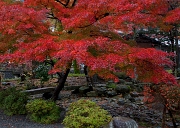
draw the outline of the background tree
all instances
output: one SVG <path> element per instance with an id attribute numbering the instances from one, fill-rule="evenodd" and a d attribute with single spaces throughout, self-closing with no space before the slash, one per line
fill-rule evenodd
<path id="1" fill-rule="evenodd" d="M 120 30 L 126 33 L 132 33 L 135 27 L 136 28 L 151 26 L 157 26 L 159 19 L 164 24 L 164 17 L 160 18 L 158 17 L 161 12 L 165 15 L 167 20 L 169 15 L 179 15 L 179 10 L 172 10 L 172 12 L 167 11 L 167 1 L 159 0 L 155 1 L 147 0 L 131 0 L 133 1 L 125 0 L 121 1 L 117 0 L 93 0 L 65 1 L 57 0 L 59 1 L 49 0 L 27 0 L 23 3 L 16 2 L 14 3 L 6 3 L 1 0 L 0 13 L 0 30 L 2 39 L 1 43 L 10 44 L 5 52 L 1 57 L 1 61 L 10 61 L 16 63 L 25 63 L 31 60 L 32 61 L 47 62 L 52 65 L 53 69 L 49 73 L 57 73 L 59 78 L 59 82 L 52 99 L 56 100 L 60 91 L 62 90 L 70 69 L 73 60 L 76 60 L 77 64 L 85 64 L 88 68 L 90 76 L 97 73 L 102 78 L 118 80 L 114 72 L 124 72 L 132 78 L 137 74 L 137 80 L 148 82 L 177 84 L 173 76 L 164 70 L 165 65 L 170 66 L 174 65 L 169 58 L 170 54 L 153 49 L 146 49 L 133 47 L 133 42 L 125 41 L 117 34 L 116 30 Z M 52 24 L 55 28 L 55 31 L 51 31 Z M 174 23 L 180 20 L 176 18 L 173 22 Z M 152 11 L 154 6 L 157 10 Z"/>

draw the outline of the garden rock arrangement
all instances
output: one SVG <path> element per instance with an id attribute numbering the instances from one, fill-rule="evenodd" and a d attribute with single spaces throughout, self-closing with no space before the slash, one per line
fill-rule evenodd
<path id="1" fill-rule="evenodd" d="M 143 86 L 148 84 L 143 83 L 135 84 L 132 83 L 134 82 L 124 82 L 126 83 L 121 84 L 123 83 L 118 84 L 112 83 L 94 84 L 94 85 L 93 89 L 88 86 L 72 86 L 74 87 L 69 86 L 65 86 L 65 90 L 73 90 L 73 89 L 75 90 L 71 92 L 74 93 L 78 93 L 82 95 L 83 96 L 93 97 L 100 96 L 112 97 L 120 94 L 124 95 L 122 96 L 127 98 L 125 99 L 129 99 L 134 101 L 134 98 L 131 97 L 139 97 L 137 96 L 142 95 Z"/>
<path id="2" fill-rule="evenodd" d="M 91 100 L 95 102 L 99 105 L 104 109 L 108 111 L 113 117 L 121 117 L 121 116 L 133 119 L 138 122 L 142 122 L 146 125 L 155 126 L 161 126 L 162 115 L 161 111 L 157 111 L 153 109 L 151 109 L 147 107 L 143 104 L 142 99 L 142 97 L 138 97 L 141 99 L 141 101 L 135 102 L 131 102 L 130 100 L 123 98 L 119 95 L 115 97 L 108 97 L 110 98 L 102 97 L 82 97 L 74 94 L 72 95 L 66 93 L 66 96 L 63 97 L 62 100 L 57 101 L 57 104 L 68 110 L 68 107 L 71 103 L 83 98 Z"/>
<path id="3" fill-rule="evenodd" d="M 119 105 L 118 102 L 119 104 L 118 100 L 114 99 L 107 99 L 108 102 L 105 103 L 100 106 L 106 110 L 108 110 L 111 115 L 115 117 L 118 116 L 129 117 L 139 122 L 144 122 L 148 124 L 155 125 L 160 125 L 161 123 L 161 118 L 162 120 L 161 113 L 162 112 L 158 112 L 154 110 L 152 110 L 147 107 L 143 104 L 137 103 L 136 102 L 132 103 L 133 102 L 128 101 L 123 105 Z"/>
<path id="4" fill-rule="evenodd" d="M 87 85 L 87 82 L 85 77 L 84 76 L 81 76 L 77 77 L 67 77 L 66 84 L 69 86 L 76 86 L 83 85 Z"/>
<path id="5" fill-rule="evenodd" d="M 143 101 L 144 96 L 142 92 L 143 86 L 147 85 L 151 85 L 148 83 L 139 83 L 135 84 L 132 82 L 128 82 L 124 81 L 123 83 L 120 83 L 116 85 L 107 83 L 101 84 L 96 84 L 92 91 L 87 86 L 83 86 L 79 87 L 78 94 L 74 94 L 68 93 L 67 94 L 62 96 L 63 97 L 61 101 L 58 101 L 60 106 L 61 104 L 63 108 L 68 108 L 68 105 L 73 102 L 77 100 L 82 98 L 89 99 L 95 102 L 110 113 L 113 117 L 125 117 L 133 119 L 142 125 L 149 126 L 155 126 L 152 128 L 161 127 L 162 115 L 163 105 L 159 103 L 160 104 L 156 104 L 153 106 L 159 109 L 150 108 L 152 107 L 147 107 Z M 167 121 L 167 126 L 170 128 L 173 126 L 170 120 L 168 123 Z"/>
<path id="6" fill-rule="evenodd" d="M 118 84 L 116 84 L 111 81 L 106 82 L 102 83 L 98 83 L 94 84 L 93 90 L 84 84 L 85 77 L 82 79 L 78 79 L 80 84 L 72 85 L 68 83 L 65 87 L 64 90 L 61 91 L 60 96 L 60 100 L 57 101 L 57 105 L 61 107 L 67 109 L 64 111 L 68 111 L 68 106 L 73 102 L 83 98 L 86 99 L 90 99 L 90 100 L 95 102 L 104 109 L 108 111 L 112 116 L 114 118 L 127 117 L 126 121 L 131 120 L 133 123 L 133 120 L 138 122 L 138 125 L 143 125 L 147 128 L 149 126 L 155 128 L 157 128 L 161 126 L 162 114 L 162 107 L 164 107 L 160 104 L 155 108 L 159 108 L 158 109 L 154 109 L 146 106 L 148 105 L 143 102 L 143 100 L 144 96 L 142 92 L 145 85 L 151 85 L 148 83 L 135 83 L 132 81 L 121 80 Z M 170 120 L 169 121 L 165 123 L 167 124 L 168 128 L 173 128 L 173 126 Z M 65 112 L 63 112 L 62 117 L 66 116 L 65 115 Z M 109 125 L 109 127 L 113 124 L 113 120 Z M 4 86 L 9 86 L 9 84 L 7 85 L 4 84 Z M 178 120 L 177 123 L 180 123 L 180 120 Z M 133 124 L 136 126 L 136 123 Z M 73 79 L 77 79 L 77 76 L 76 78 Z"/>

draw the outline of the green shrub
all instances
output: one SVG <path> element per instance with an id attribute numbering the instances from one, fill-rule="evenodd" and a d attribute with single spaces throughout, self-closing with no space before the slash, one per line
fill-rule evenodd
<path id="1" fill-rule="evenodd" d="M 52 101 L 48 101 L 40 99 L 36 99 L 30 102 L 26 105 L 27 112 L 29 113 L 29 116 L 31 120 L 39 123 L 48 124 L 56 122 L 59 119 L 60 115 L 60 110 L 58 106 L 56 106 L 56 104 Z"/>
<path id="2" fill-rule="evenodd" d="M 49 76 L 48 72 L 50 68 L 50 66 L 46 64 L 41 64 L 34 70 L 35 74 L 35 77 L 40 79 L 41 80 L 41 84 L 44 84 L 42 83 L 49 80 Z"/>
<path id="3" fill-rule="evenodd" d="M 107 111 L 99 107 L 96 103 L 89 100 L 86 100 L 82 99 L 75 102 L 73 102 L 69 107 L 69 109 L 65 118 L 63 121 L 63 125 L 64 124 L 66 128 L 98 128 L 106 124 L 111 121 L 111 116 L 109 115 Z"/>
<path id="4" fill-rule="evenodd" d="M 21 90 L 16 90 L 16 88 L 10 88 L 4 91 L 0 92 L 0 107 L 4 110 L 5 114 L 9 115 L 20 114 L 25 114 L 26 112 L 25 106 L 27 102 L 28 98 L 26 94 L 21 92 L 19 91 Z"/>
<path id="5" fill-rule="evenodd" d="M 9 88 L 5 90 L 1 90 L 0 93 L 0 108 L 3 108 L 4 101 L 5 97 L 6 97 L 10 94 L 12 94 L 10 93 L 15 91 L 15 88 Z"/>
<path id="6" fill-rule="evenodd" d="M 111 88 L 114 89 L 118 86 L 114 83 L 108 83 L 107 86 L 107 88 Z"/>
<path id="7" fill-rule="evenodd" d="M 115 72 L 114 75 L 116 75 L 118 78 L 123 79 L 124 79 L 128 76 L 123 72 Z"/>

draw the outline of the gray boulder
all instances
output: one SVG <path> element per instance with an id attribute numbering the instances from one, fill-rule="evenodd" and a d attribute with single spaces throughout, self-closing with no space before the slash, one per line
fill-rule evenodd
<path id="1" fill-rule="evenodd" d="M 87 94 L 85 93 L 89 92 L 93 90 L 88 86 L 83 86 L 79 88 L 79 93 L 82 94 Z"/>
<path id="2" fill-rule="evenodd" d="M 112 90 L 111 91 L 107 91 L 106 94 L 109 98 L 110 97 L 117 96 L 117 95 L 116 91 Z"/>
<path id="3" fill-rule="evenodd" d="M 138 125 L 135 120 L 134 120 L 130 118 L 123 117 L 119 116 L 120 117 L 113 117 L 113 118 L 109 124 L 103 127 L 104 128 L 138 128 Z"/>
<path id="4" fill-rule="evenodd" d="M 131 97 L 131 95 L 126 93 L 126 94 L 123 95 L 124 98 L 130 100 L 131 102 L 135 102 L 135 98 Z"/>
<path id="5" fill-rule="evenodd" d="M 106 95 L 106 91 L 107 91 L 106 87 L 97 87 L 93 89 L 97 92 L 98 96 L 102 96 Z"/>
<path id="6" fill-rule="evenodd" d="M 125 85 L 117 85 L 115 89 L 117 93 L 123 93 L 121 94 L 129 93 L 131 88 L 129 87 L 131 86 Z"/>
<path id="7" fill-rule="evenodd" d="M 124 105 L 126 101 L 125 100 L 124 98 L 119 98 L 117 102 L 118 105 Z"/>
<path id="8" fill-rule="evenodd" d="M 98 95 L 96 91 L 89 91 L 91 92 L 88 92 L 85 94 L 89 97 L 97 97 Z"/>

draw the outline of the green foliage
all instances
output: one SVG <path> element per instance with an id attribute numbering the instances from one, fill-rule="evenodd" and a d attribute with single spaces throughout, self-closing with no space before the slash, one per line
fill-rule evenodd
<path id="1" fill-rule="evenodd" d="M 116 75 L 118 78 L 123 79 L 124 79 L 128 76 L 123 72 L 115 72 L 114 75 Z"/>
<path id="2" fill-rule="evenodd" d="M 28 81 L 26 80 L 24 84 L 25 84 L 25 88 L 26 90 L 35 89 L 37 88 L 32 81 Z"/>
<path id="3" fill-rule="evenodd" d="M 116 88 L 116 84 L 114 83 L 108 83 L 107 86 L 107 88 L 110 88 L 115 89 Z"/>
<path id="4" fill-rule="evenodd" d="M 178 68 L 177 71 L 177 77 L 180 77 L 180 68 Z"/>
<path id="5" fill-rule="evenodd" d="M 4 101 L 5 97 L 6 97 L 10 94 L 16 89 L 14 88 L 8 88 L 8 89 L 0 91 L 0 108 L 3 108 Z"/>
<path id="6" fill-rule="evenodd" d="M 19 83 L 20 79 L 21 78 L 15 78 L 11 79 L 2 79 L 2 82 L 7 82 L 18 81 Z"/>
<path id="7" fill-rule="evenodd" d="M 40 78 L 41 80 L 41 82 L 46 81 L 50 80 L 49 79 L 49 74 L 48 73 L 49 69 L 49 65 L 44 64 L 40 64 L 35 70 L 34 73 L 35 71 L 35 76 L 36 78 Z"/>
<path id="8" fill-rule="evenodd" d="M 80 74 L 80 70 L 77 64 L 77 61 L 75 60 L 73 60 L 73 66 L 75 75 L 76 74 Z"/>
<path id="9" fill-rule="evenodd" d="M 82 99 L 75 102 L 73 102 L 70 106 L 66 116 L 64 120 L 63 119 L 63 124 L 64 124 L 66 128 L 98 128 L 104 125 L 109 122 L 110 122 L 111 118 L 107 111 L 99 107 L 96 103 L 89 100 L 86 100 Z"/>
<path id="10" fill-rule="evenodd" d="M 96 47 L 89 47 L 88 50 L 94 57 L 97 57 L 99 55 L 96 49 L 94 48 Z"/>
<path id="11" fill-rule="evenodd" d="M 25 114 L 26 112 L 25 106 L 27 102 L 28 98 L 26 94 L 21 92 L 18 90 L 15 89 L 17 88 L 10 88 L 4 91 L 0 92 L 0 108 L 2 108 L 7 115 L 21 114 Z"/>
<path id="12" fill-rule="evenodd" d="M 60 115 L 60 110 L 58 106 L 56 106 L 56 104 L 52 101 L 48 101 L 40 99 L 36 99 L 30 102 L 26 105 L 27 113 L 28 111 L 31 120 L 39 123 L 48 124 L 56 122 L 59 119 Z"/>
<path id="13" fill-rule="evenodd" d="M 78 74 L 70 73 L 69 72 L 68 77 L 79 77 L 84 76 L 85 78 L 85 74 Z"/>

